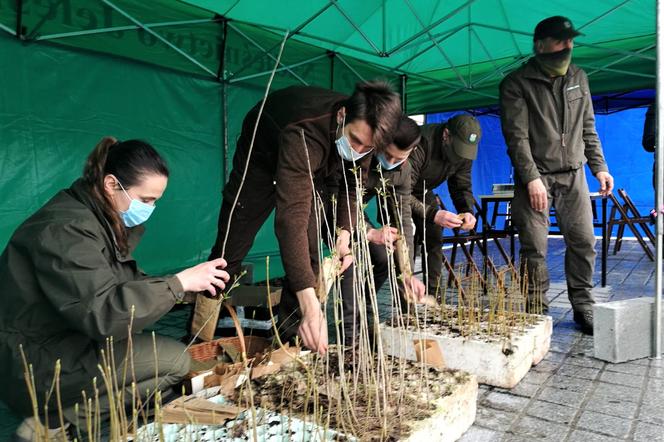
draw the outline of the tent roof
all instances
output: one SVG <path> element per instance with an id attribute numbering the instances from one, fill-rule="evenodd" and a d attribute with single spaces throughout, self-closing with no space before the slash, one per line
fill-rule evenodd
<path id="1" fill-rule="evenodd" d="M 538 2 L 518 0 L 283 0 L 276 2 L 269 0 L 156 0 L 149 2 L 134 0 L 64 0 L 49 2 L 0 0 L 0 28 L 28 41 L 45 40 L 118 55 L 231 82 L 267 80 L 260 75 L 271 69 L 281 40 L 288 30 L 289 39 L 283 56 L 280 75 L 298 83 L 330 85 L 335 77 L 320 65 L 333 58 L 360 77 L 379 75 L 394 79 L 407 74 L 408 111 L 414 113 L 492 105 L 497 102 L 497 86 L 504 75 L 528 58 L 532 51 L 532 30 L 537 22 L 550 15 L 566 14 L 584 34 L 575 40 L 574 61 L 587 71 L 595 94 L 655 87 L 655 0 L 586 0 L 582 2 L 558 1 Z M 310 63 L 319 64 L 318 68 L 304 69 Z"/>

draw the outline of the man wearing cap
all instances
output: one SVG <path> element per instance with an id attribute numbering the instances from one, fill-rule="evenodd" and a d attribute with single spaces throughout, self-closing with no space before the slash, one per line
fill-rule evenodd
<path id="1" fill-rule="evenodd" d="M 478 146 L 481 136 L 481 128 L 477 119 L 467 114 L 460 114 L 441 124 L 430 124 L 422 127 L 422 139 L 418 148 L 410 155 L 412 191 L 411 205 L 412 217 L 416 227 L 416 236 L 425 239 L 426 249 L 426 262 L 423 268 L 430 294 L 436 294 L 439 288 L 442 265 L 442 228 L 457 228 L 468 230 L 475 228 L 476 220 L 473 214 L 474 200 L 472 189 L 471 174 L 472 161 L 476 158 Z M 448 190 L 458 214 L 440 209 L 433 190 L 446 180 L 448 184 Z"/>
<path id="2" fill-rule="evenodd" d="M 557 221 L 566 243 L 565 268 L 569 298 L 574 311 L 574 319 L 585 333 L 592 334 L 593 325 L 592 308 L 594 301 L 591 293 L 595 256 L 595 240 L 588 186 L 583 165 L 587 163 L 592 173 L 600 183 L 600 194 L 608 195 L 613 187 L 613 179 L 609 173 L 595 126 L 594 114 L 587 76 L 583 70 L 570 63 L 574 37 L 581 35 L 566 17 L 554 16 L 541 21 L 534 30 L 534 56 L 504 79 L 500 86 L 501 115 L 502 129 L 515 172 L 515 193 L 512 205 L 514 226 L 519 230 L 521 269 L 528 272 L 529 302 L 530 308 L 540 302 L 547 309 L 546 293 L 549 287 L 549 278 L 546 261 L 550 206 L 555 206 Z"/>

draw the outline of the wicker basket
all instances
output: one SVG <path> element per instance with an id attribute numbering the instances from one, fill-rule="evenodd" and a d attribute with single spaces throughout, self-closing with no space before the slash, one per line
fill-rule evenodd
<path id="1" fill-rule="evenodd" d="M 234 322 L 238 336 L 232 337 L 225 337 L 210 341 L 192 345 L 188 350 L 191 356 L 194 361 L 204 362 L 217 359 L 218 356 L 222 355 L 225 349 L 236 353 L 245 352 L 247 358 L 251 358 L 256 354 L 261 352 L 268 346 L 269 342 L 267 339 L 255 336 L 245 336 L 240 325 L 239 320 L 232 306 L 224 304 Z"/>

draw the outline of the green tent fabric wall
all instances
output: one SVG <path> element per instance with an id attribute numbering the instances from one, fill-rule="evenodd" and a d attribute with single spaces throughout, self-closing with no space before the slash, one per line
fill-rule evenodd
<path id="1" fill-rule="evenodd" d="M 59 190 L 68 186 L 80 175 L 87 155 L 103 135 L 113 135 L 120 139 L 139 138 L 150 141 L 166 158 L 172 170 L 168 188 L 147 226 L 146 235 L 136 254 L 139 261 L 149 272 L 164 272 L 190 265 L 206 258 L 215 235 L 222 182 L 223 158 L 221 147 L 222 131 L 219 84 L 118 59 L 43 45 L 27 46 L 8 36 L 0 35 L 0 60 L 12 60 L 0 67 L 0 196 L 0 249 L 4 249 L 11 233 L 19 224 Z"/>

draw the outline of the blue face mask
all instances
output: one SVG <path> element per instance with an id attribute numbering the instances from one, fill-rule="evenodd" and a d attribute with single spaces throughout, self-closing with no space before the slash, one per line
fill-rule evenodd
<path id="1" fill-rule="evenodd" d="M 335 140 L 336 147 L 338 152 L 342 159 L 346 161 L 350 161 L 355 162 L 362 158 L 372 151 L 373 149 L 361 154 L 357 152 L 353 149 L 351 144 L 348 138 L 344 133 L 345 127 L 345 116 L 344 116 L 342 128 L 342 136 Z"/>
<path id="2" fill-rule="evenodd" d="M 390 170 L 394 169 L 404 163 L 407 159 L 408 158 L 405 158 L 395 163 L 389 163 L 382 152 L 376 154 L 376 157 L 382 169 L 389 171 Z"/>
<path id="3" fill-rule="evenodd" d="M 151 205 L 135 199 L 132 199 L 119 181 L 117 181 L 130 203 L 127 211 L 121 213 L 123 221 L 126 227 L 130 228 L 142 224 L 148 220 L 155 208 L 155 206 Z"/>

